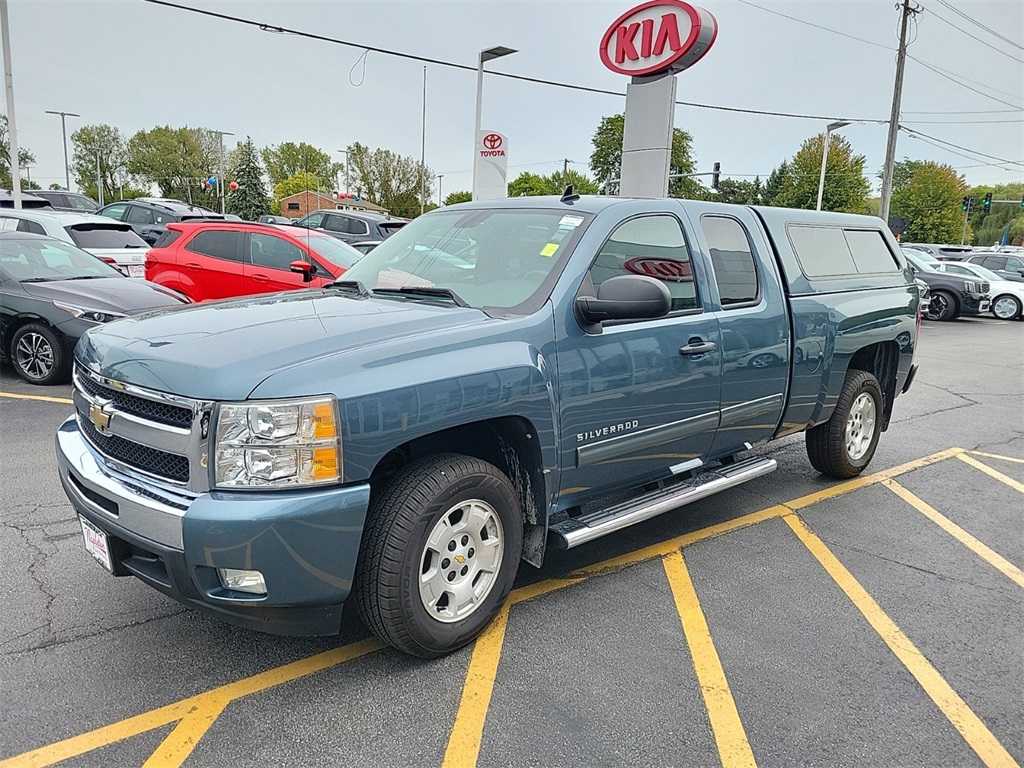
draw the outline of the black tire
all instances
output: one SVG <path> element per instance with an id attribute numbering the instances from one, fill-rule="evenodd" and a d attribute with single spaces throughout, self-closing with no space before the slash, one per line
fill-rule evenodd
<path id="1" fill-rule="evenodd" d="M 810 462 L 815 469 L 828 476 L 845 479 L 857 476 L 868 466 L 874 454 L 882 428 L 883 412 L 883 395 L 878 380 L 870 373 L 858 370 L 850 370 L 847 375 L 833 414 L 828 421 L 805 432 L 806 449 Z M 873 414 L 872 431 L 865 446 L 863 439 L 863 429 L 858 431 L 855 424 L 850 424 L 851 410 L 863 394 L 873 400 Z M 861 449 L 854 455 L 850 454 L 850 437 Z"/>
<path id="2" fill-rule="evenodd" d="M 928 320 L 947 321 L 952 319 L 959 314 L 958 305 L 954 296 L 950 292 L 942 290 L 932 291 L 927 312 L 925 316 Z"/>
<path id="3" fill-rule="evenodd" d="M 1008 294 L 1003 294 L 993 298 L 991 306 L 991 312 L 996 318 L 1004 320 L 1015 320 L 1021 317 L 1022 313 L 1022 302 L 1018 297 Z M 997 314 L 997 304 L 1000 308 Z"/>
<path id="4" fill-rule="evenodd" d="M 353 588 L 357 608 L 365 624 L 381 639 L 407 653 L 427 659 L 447 654 L 473 641 L 496 616 L 512 588 L 522 550 L 523 520 L 518 494 L 509 481 L 496 467 L 480 459 L 454 454 L 440 454 L 413 462 L 383 484 L 372 496 Z M 476 499 L 488 505 L 500 521 L 501 558 L 486 593 L 466 617 L 441 620 L 429 612 L 421 594 L 420 575 L 426 572 L 428 538 L 461 503 Z"/>
<path id="5" fill-rule="evenodd" d="M 18 375 L 28 383 L 36 385 L 52 385 L 68 381 L 71 364 L 71 355 L 64 338 L 59 333 L 40 323 L 30 323 L 18 329 L 12 337 L 9 357 Z"/>

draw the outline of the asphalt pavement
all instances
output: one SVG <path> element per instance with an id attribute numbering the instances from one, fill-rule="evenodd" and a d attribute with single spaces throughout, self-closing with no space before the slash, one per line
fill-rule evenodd
<path id="1" fill-rule="evenodd" d="M 864 479 L 842 484 L 819 476 L 806 461 L 802 437 L 787 438 L 761 450 L 779 460 L 776 473 L 571 551 L 550 553 L 542 570 L 524 565 L 508 606 L 476 644 L 439 661 L 421 661 L 380 646 L 348 611 L 339 638 L 281 638 L 228 626 L 200 615 L 130 578 L 113 579 L 85 553 L 77 521 L 56 479 L 54 430 L 71 411 L 69 387 L 30 387 L 0 368 L 0 704 L 0 766 L 128 766 L 637 766 L 1013 766 L 1024 762 L 1024 323 L 966 319 L 923 325 L 915 386 L 897 402 L 893 420 Z"/>

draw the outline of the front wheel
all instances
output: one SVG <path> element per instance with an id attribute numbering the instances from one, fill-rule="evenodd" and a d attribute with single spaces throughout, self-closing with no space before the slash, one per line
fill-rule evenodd
<path id="1" fill-rule="evenodd" d="M 412 655 L 429 658 L 445 655 L 472 641 L 495 617 L 511 589 L 522 551 L 523 520 L 517 491 L 495 466 L 472 457 L 444 453 L 414 462 L 389 479 L 371 501 L 354 587 L 356 603 L 362 619 L 379 638 Z"/>
<path id="2" fill-rule="evenodd" d="M 820 472 L 833 477 L 846 479 L 859 475 L 869 464 L 876 449 L 881 430 L 883 410 L 883 397 L 879 382 L 871 373 L 852 369 L 848 373 L 835 408 L 829 420 L 805 432 L 807 454 L 812 466 Z"/>
<path id="3" fill-rule="evenodd" d="M 957 306 L 955 297 L 951 293 L 941 290 L 932 292 L 927 310 L 925 316 L 928 320 L 947 321 L 953 319 L 957 313 Z"/>
<path id="4" fill-rule="evenodd" d="M 1012 295 L 1006 294 L 996 297 L 992 302 L 992 306 L 991 311 L 996 318 L 1003 320 L 1013 320 L 1019 318 L 1022 313 L 1022 303 L 1020 299 Z"/>
<path id="5" fill-rule="evenodd" d="M 51 385 L 61 383 L 67 379 L 70 371 L 70 354 L 62 336 L 57 332 L 40 323 L 30 323 L 18 329 L 13 336 L 11 343 L 11 359 L 18 374 L 26 382 L 37 385 Z"/>

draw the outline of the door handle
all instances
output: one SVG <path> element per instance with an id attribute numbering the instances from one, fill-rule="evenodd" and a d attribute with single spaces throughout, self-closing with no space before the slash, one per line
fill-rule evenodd
<path id="1" fill-rule="evenodd" d="M 202 271 L 203 268 L 202 265 L 195 263 L 186 263 L 185 265 L 188 270 L 193 271 Z"/>
<path id="2" fill-rule="evenodd" d="M 681 347 L 679 351 L 681 355 L 688 356 L 700 355 L 714 351 L 717 345 L 713 342 L 703 340 L 698 337 L 689 339 L 687 346 Z"/>
<path id="3" fill-rule="evenodd" d="M 263 283 L 267 283 L 271 280 L 268 276 L 261 274 L 254 274 L 250 276 L 254 281 Z"/>

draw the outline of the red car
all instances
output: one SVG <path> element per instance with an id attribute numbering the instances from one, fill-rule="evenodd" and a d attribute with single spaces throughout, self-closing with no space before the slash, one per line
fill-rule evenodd
<path id="1" fill-rule="evenodd" d="M 147 280 L 185 294 L 194 301 L 199 301 L 322 286 L 335 280 L 363 256 L 359 251 L 329 235 L 296 227 L 206 220 L 197 222 L 168 223 L 166 232 L 149 251 L 145 261 L 145 275 Z"/>

